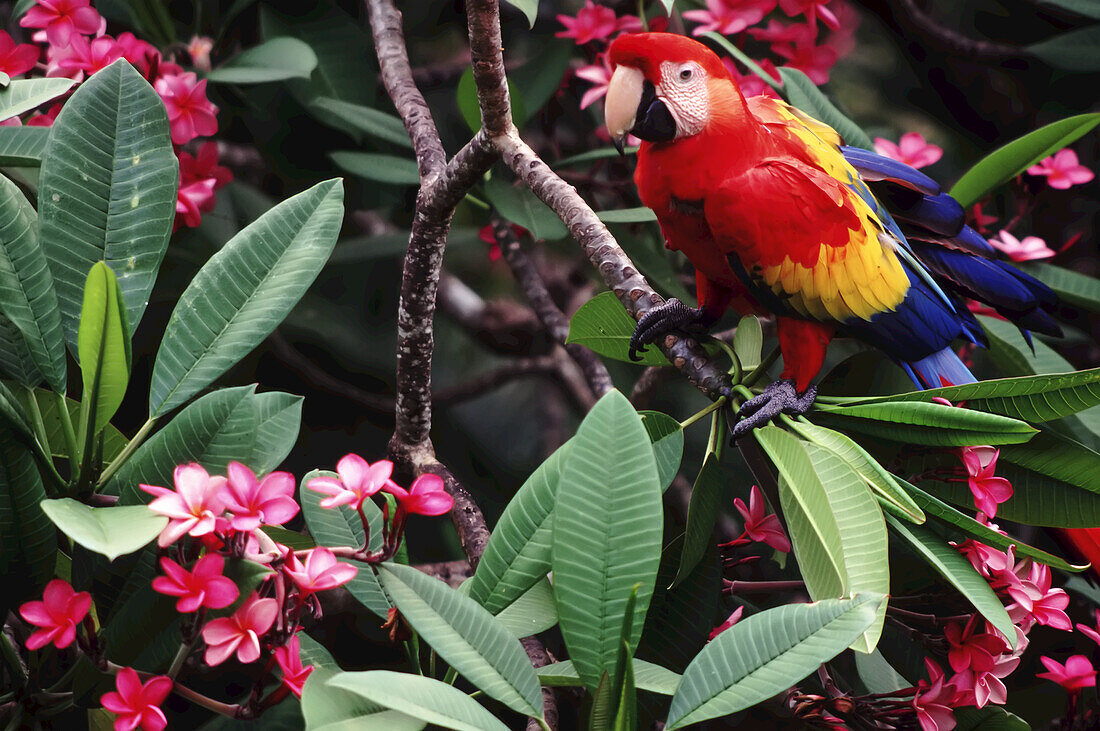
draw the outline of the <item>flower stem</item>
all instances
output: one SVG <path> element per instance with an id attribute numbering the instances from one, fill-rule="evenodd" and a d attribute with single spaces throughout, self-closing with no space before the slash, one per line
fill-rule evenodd
<path id="1" fill-rule="evenodd" d="M 62 426 L 62 430 L 68 452 L 72 474 L 75 477 L 79 468 L 76 437 L 71 417 L 69 413 L 67 400 L 63 394 L 54 393 L 57 404 L 58 417 Z"/>
<path id="2" fill-rule="evenodd" d="M 689 426 L 695 423 L 704 417 L 720 408 L 726 403 L 727 399 L 724 395 L 700 411 L 694 414 L 680 424 L 681 429 L 685 429 Z"/>
<path id="3" fill-rule="evenodd" d="M 143 425 L 122 451 L 107 467 L 102 473 L 97 483 L 97 489 L 102 488 L 134 453 L 143 442 L 156 423 L 157 417 L 154 416 L 149 418 Z"/>

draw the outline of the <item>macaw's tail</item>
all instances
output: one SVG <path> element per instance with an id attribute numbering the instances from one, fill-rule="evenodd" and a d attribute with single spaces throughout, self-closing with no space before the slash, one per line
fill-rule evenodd
<path id="1" fill-rule="evenodd" d="M 926 389 L 973 383 L 977 380 L 953 349 L 949 346 L 918 361 L 901 364 L 919 389 Z"/>

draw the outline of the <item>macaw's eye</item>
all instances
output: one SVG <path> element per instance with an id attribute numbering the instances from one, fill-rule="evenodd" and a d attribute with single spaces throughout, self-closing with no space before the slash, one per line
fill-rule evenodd
<path id="1" fill-rule="evenodd" d="M 693 73 L 691 68 L 686 68 L 681 70 L 679 75 L 681 80 L 686 81 L 691 80 Z"/>

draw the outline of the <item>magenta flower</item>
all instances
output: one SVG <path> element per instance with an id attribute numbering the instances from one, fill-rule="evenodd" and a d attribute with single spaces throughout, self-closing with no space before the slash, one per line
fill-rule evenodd
<path id="1" fill-rule="evenodd" d="M 1100 609 L 1094 610 L 1095 627 L 1091 627 L 1081 623 L 1076 624 L 1077 629 L 1099 645 L 1100 643 L 1100 616 Z"/>
<path id="2" fill-rule="evenodd" d="M 696 36 L 711 31 L 724 35 L 736 34 L 761 21 L 765 15 L 776 7 L 777 0 L 706 0 L 706 9 L 685 11 L 682 14 L 685 19 L 700 23 L 691 33 Z"/>
<path id="3" fill-rule="evenodd" d="M 965 627 L 959 623 L 948 624 L 944 629 L 945 638 L 949 644 L 948 661 L 953 671 L 960 673 L 968 669 L 978 672 L 986 672 L 992 670 L 995 664 L 995 659 L 1008 649 L 1005 640 L 1000 636 L 983 632 L 975 632 L 978 615 L 974 617 Z"/>
<path id="4" fill-rule="evenodd" d="M 45 29 L 47 40 L 53 46 L 63 47 L 69 45 L 73 34 L 91 35 L 96 33 L 100 26 L 101 18 L 97 11 L 89 5 L 89 0 L 37 0 L 36 5 L 32 6 L 20 21 L 21 26 L 27 28 L 40 28 Z"/>
<path id="5" fill-rule="evenodd" d="M 782 43 L 773 45 L 773 53 L 787 60 L 784 65 L 801 71 L 807 75 L 814 83 L 820 85 L 828 82 L 830 69 L 834 66 L 839 56 L 838 51 L 830 45 L 815 45 L 812 39 L 806 41 L 792 44 Z"/>
<path id="6" fill-rule="evenodd" d="M 777 550 L 785 553 L 791 551 L 791 544 L 784 532 L 776 514 L 765 514 L 765 502 L 758 486 L 754 485 L 751 489 L 749 505 L 746 509 L 745 503 L 739 498 L 734 499 L 734 505 L 744 520 L 744 531 L 751 540 L 764 543 Z"/>
<path id="7" fill-rule="evenodd" d="M 282 525 L 297 514 L 299 507 L 293 497 L 295 486 L 294 476 L 286 472 L 271 472 L 260 481 L 251 469 L 235 460 L 228 464 L 226 481 L 223 488 L 222 497 L 227 509 L 232 515 L 229 526 L 234 530 L 247 532 L 259 528 L 261 524 Z"/>
<path id="8" fill-rule="evenodd" d="M 627 16 L 618 19 L 613 9 L 595 3 L 591 0 L 586 0 L 584 5 L 578 12 L 577 16 L 558 15 L 557 19 L 567 29 L 554 34 L 560 38 L 574 38 L 577 45 L 583 45 L 595 40 L 606 40 L 617 32 L 637 32 L 643 29 L 641 22 L 637 17 Z"/>
<path id="9" fill-rule="evenodd" d="M 816 23 L 819 16 L 826 26 L 833 30 L 837 30 L 840 26 L 840 21 L 832 11 L 825 7 L 831 0 L 779 0 L 779 5 L 785 14 L 791 17 L 805 14 L 811 28 L 816 30 Z"/>
<path id="10" fill-rule="evenodd" d="M 116 44 L 123 57 L 144 75 L 148 75 L 156 61 L 159 70 L 163 71 L 159 63 L 161 56 L 159 50 L 151 44 L 138 38 L 131 32 L 124 32 L 117 37 Z"/>
<path id="11" fill-rule="evenodd" d="M 155 80 L 155 89 L 165 103 L 169 118 L 172 142 L 177 145 L 182 145 L 199 136 L 209 136 L 217 133 L 217 107 L 207 99 L 205 92 L 207 82 L 204 78 L 201 82 L 194 73 L 185 72 L 177 74 L 165 75 Z"/>
<path id="12" fill-rule="evenodd" d="M 1047 673 L 1037 673 L 1036 677 L 1048 679 L 1060 685 L 1072 694 L 1078 692 L 1083 688 L 1096 686 L 1096 672 L 1088 658 L 1082 655 L 1075 655 L 1067 658 L 1065 666 L 1046 656 L 1041 656 L 1040 660 L 1047 669 Z"/>
<path id="13" fill-rule="evenodd" d="M 1068 594 L 1062 589 L 1052 589 L 1052 577 L 1050 568 L 1027 558 L 1016 565 L 1013 570 L 1002 575 L 1006 585 L 1005 591 L 1023 611 L 1025 623 L 1035 623 L 1071 632 L 1073 625 L 1064 610 L 1069 604 Z"/>
<path id="14" fill-rule="evenodd" d="M 76 592 L 68 582 L 60 579 L 53 579 L 45 587 L 42 601 L 31 601 L 23 604 L 19 610 L 20 615 L 29 623 L 40 628 L 29 636 L 25 644 L 28 650 L 37 650 L 51 643 L 60 649 L 68 647 L 75 639 L 76 626 L 83 620 L 90 610 L 92 599 L 88 592 Z"/>
<path id="15" fill-rule="evenodd" d="M 12 77 L 20 76 L 35 67 L 41 52 L 37 46 L 30 44 L 16 44 L 10 35 L 4 31 L 0 31 L 0 70 Z"/>
<path id="16" fill-rule="evenodd" d="M 123 57 L 122 50 L 111 36 L 101 36 L 90 41 L 82 35 L 74 35 L 70 44 L 68 53 L 64 56 L 56 59 L 56 66 L 68 76 L 72 76 L 76 73 L 83 72 L 90 76 L 114 62 Z"/>
<path id="17" fill-rule="evenodd" d="M 254 592 L 230 617 L 214 619 L 203 628 L 202 637 L 207 646 L 204 656 L 207 665 L 214 666 L 222 663 L 235 653 L 239 662 L 246 664 L 253 662 L 260 657 L 260 645 L 259 638 L 270 629 L 279 612 L 279 606 L 276 600 L 272 598 L 261 599 Z"/>
<path id="18" fill-rule="evenodd" d="M 116 691 L 108 692 L 101 696 L 100 700 L 103 707 L 117 716 L 114 726 L 115 731 L 131 731 L 139 727 L 145 731 L 160 731 L 167 726 L 167 719 L 159 707 L 173 688 L 173 682 L 168 676 L 154 676 L 143 684 L 134 668 L 124 667 L 116 676 Z"/>
<path id="19" fill-rule="evenodd" d="M 198 537 L 214 532 L 217 518 L 225 511 L 225 505 L 221 495 L 226 481 L 224 477 L 211 477 L 206 470 L 196 463 L 176 466 L 174 473 L 175 492 L 162 487 L 139 484 L 140 489 L 156 497 L 148 507 L 155 512 L 169 517 L 170 521 L 158 538 L 158 545 L 163 548 L 173 543 L 186 534 Z"/>
<path id="20" fill-rule="evenodd" d="M 996 514 L 997 506 L 1013 496 L 1012 484 L 1006 479 L 994 475 L 999 450 L 993 450 L 991 457 L 988 452 L 981 452 L 971 449 L 971 451 L 962 451 L 962 458 L 968 473 L 968 485 L 973 495 L 977 509 L 992 519 Z M 989 460 L 982 465 L 982 458 Z"/>
<path id="21" fill-rule="evenodd" d="M 954 700 L 957 690 L 953 682 L 945 682 L 943 670 L 933 661 L 926 658 L 925 663 L 929 676 L 929 681 L 920 680 L 912 702 L 922 731 L 949 731 L 956 726 L 953 712 Z"/>
<path id="22" fill-rule="evenodd" d="M 320 501 L 321 508 L 333 508 L 343 505 L 348 505 L 358 511 L 364 500 L 375 494 L 387 484 L 393 484 L 389 479 L 393 469 L 393 463 L 387 460 L 378 460 L 372 465 L 355 453 L 344 456 L 337 464 L 337 478 L 323 476 L 311 479 L 307 485 L 308 489 L 330 496 Z"/>
<path id="23" fill-rule="evenodd" d="M 175 228 L 185 225 L 189 227 L 200 226 L 202 214 L 213 209 L 215 204 L 215 191 L 232 180 L 232 174 L 228 168 L 218 165 L 218 147 L 216 142 L 208 141 L 199 149 L 197 156 L 193 156 L 186 152 L 179 152 L 180 178 L 176 208 Z"/>
<path id="24" fill-rule="evenodd" d="M 1012 260 L 1018 262 L 1046 259 L 1054 256 L 1056 252 L 1048 247 L 1044 240 L 1036 236 L 1027 236 L 1021 241 L 1006 230 L 1001 230 L 997 236 L 989 239 L 989 243 L 995 248 L 1006 254 Z"/>
<path id="25" fill-rule="evenodd" d="M 152 582 L 152 588 L 162 594 L 179 597 L 176 606 L 177 611 L 184 613 L 195 612 L 201 607 L 219 609 L 229 606 L 239 597 L 239 589 L 232 580 L 222 575 L 225 562 L 223 557 L 216 553 L 208 553 L 198 560 L 190 572 L 167 557 L 160 557 L 160 565 L 165 575 L 156 577 Z"/>
<path id="26" fill-rule="evenodd" d="M 443 481 L 438 475 L 426 473 L 418 476 L 408 491 L 391 482 L 384 487 L 385 491 L 394 495 L 398 501 L 399 509 L 408 514 L 417 514 L 427 516 L 437 516 L 447 513 L 453 508 L 454 502 L 453 498 L 446 492 Z"/>
<path id="27" fill-rule="evenodd" d="M 275 649 L 274 654 L 277 663 L 283 675 L 283 683 L 300 699 L 305 682 L 314 669 L 312 665 L 303 667 L 300 655 L 300 645 L 298 635 L 293 635 L 284 646 Z"/>
<path id="28" fill-rule="evenodd" d="M 742 618 L 744 607 L 739 605 L 726 620 L 719 625 L 713 628 L 708 637 L 708 641 L 712 640 L 717 636 L 737 623 Z"/>
<path id="29" fill-rule="evenodd" d="M 604 53 L 597 56 L 595 64 L 586 65 L 577 69 L 575 73 L 577 77 L 594 85 L 584 93 L 580 101 L 580 109 L 584 109 L 605 96 L 613 73 L 610 64 L 608 55 Z"/>
<path id="30" fill-rule="evenodd" d="M 899 145 L 878 136 L 874 141 L 874 150 L 879 154 L 906 164 L 914 168 L 923 168 L 936 162 L 943 156 L 943 148 L 927 142 L 919 132 L 910 132 L 902 135 Z"/>
<path id="31" fill-rule="evenodd" d="M 1061 149 L 1053 155 L 1042 160 L 1027 170 L 1029 174 L 1037 176 L 1046 176 L 1048 184 L 1053 188 L 1060 189 L 1067 189 L 1075 185 L 1090 182 L 1094 177 L 1094 173 L 1087 167 L 1080 165 L 1076 153 L 1070 149 Z"/>
<path id="32" fill-rule="evenodd" d="M 356 576 L 358 568 L 352 565 L 338 562 L 331 550 L 321 545 L 309 551 L 304 565 L 294 553 L 290 555 L 284 568 L 285 573 L 295 582 L 304 598 L 316 592 L 331 589 L 346 583 Z"/>

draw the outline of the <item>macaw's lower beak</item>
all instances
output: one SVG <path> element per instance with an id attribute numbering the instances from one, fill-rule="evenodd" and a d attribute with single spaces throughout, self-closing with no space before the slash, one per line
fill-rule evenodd
<path id="1" fill-rule="evenodd" d="M 605 122 L 612 142 L 621 154 L 626 136 L 630 134 L 651 142 L 669 141 L 675 138 L 677 130 L 675 120 L 662 100 L 657 98 L 654 85 L 646 79 L 639 69 L 627 66 L 618 66 L 609 83 L 605 104 Z"/>

